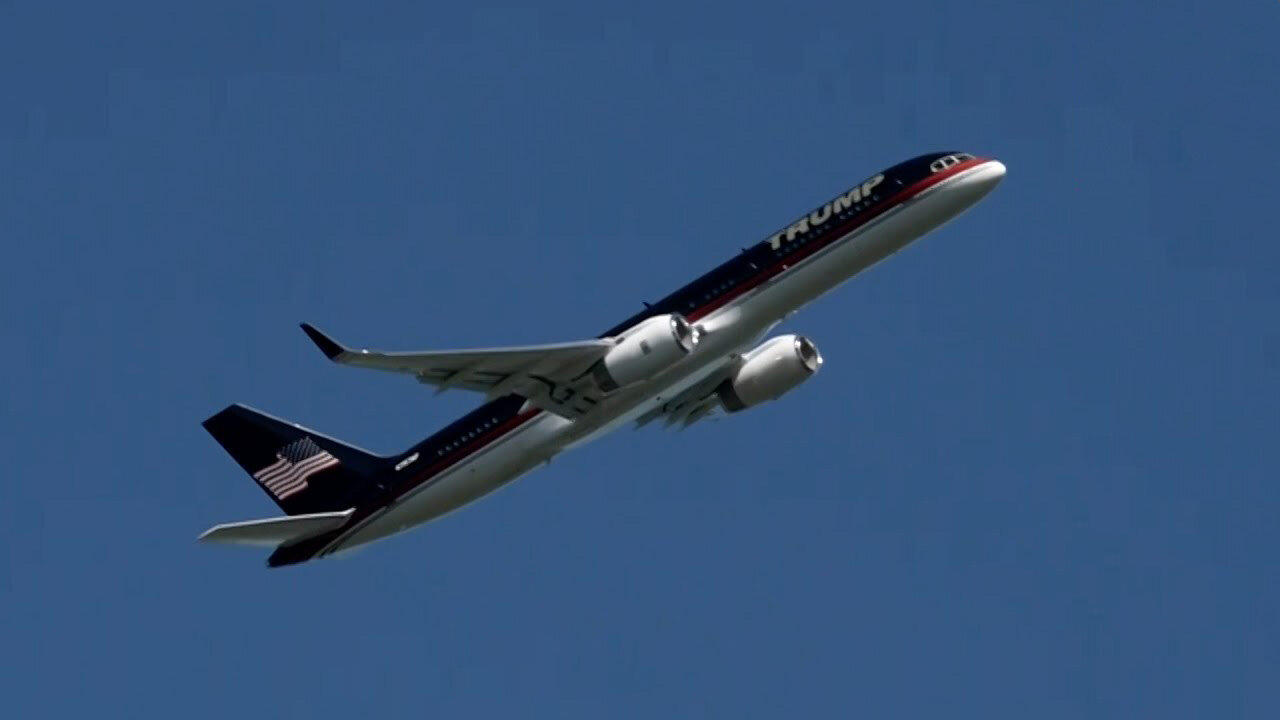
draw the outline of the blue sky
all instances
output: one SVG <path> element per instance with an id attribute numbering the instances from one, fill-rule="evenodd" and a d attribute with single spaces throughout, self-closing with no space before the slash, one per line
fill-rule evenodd
<path id="1" fill-rule="evenodd" d="M 1007 2 L 572 5 L 248 3 L 192 11 L 164 3 L 0 3 L 0 202 L 4 481 L 0 493 L 0 682 L 9 716 L 404 717 L 1275 717 L 1280 679 L 1278 425 L 1280 266 L 1274 215 L 1280 5 L 1268 4 Z M 260 553 L 193 542 L 211 523 L 268 515 L 275 509 L 198 425 L 225 404 L 239 400 L 382 452 L 401 449 L 473 405 L 469 395 L 432 396 L 406 379 L 328 365 L 295 327 L 305 319 L 359 345 L 420 348 L 548 342 L 591 337 L 864 176 L 918 152 L 954 148 L 1000 157 L 1011 169 L 1005 183 L 975 210 L 790 320 L 785 329 L 813 336 L 828 360 L 820 376 L 777 404 L 683 433 L 624 432 L 565 456 L 475 506 L 346 559 L 269 572 Z"/>

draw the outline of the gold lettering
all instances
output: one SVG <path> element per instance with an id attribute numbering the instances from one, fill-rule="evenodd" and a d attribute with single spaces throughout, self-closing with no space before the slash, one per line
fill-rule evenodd
<path id="1" fill-rule="evenodd" d="M 797 235 L 807 232 L 809 228 L 808 218 L 802 218 L 787 229 L 786 232 L 788 242 L 793 241 Z"/>
<path id="2" fill-rule="evenodd" d="M 833 211 L 839 213 L 850 208 L 856 203 L 860 201 L 862 196 L 862 188 L 860 186 L 837 198 L 832 202 Z"/>

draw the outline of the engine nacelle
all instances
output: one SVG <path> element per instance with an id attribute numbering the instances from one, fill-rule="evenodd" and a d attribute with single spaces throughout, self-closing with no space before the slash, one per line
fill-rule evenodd
<path id="1" fill-rule="evenodd" d="M 814 375 L 821 367 L 823 360 L 815 344 L 807 338 L 799 335 L 785 335 L 770 339 L 746 354 L 733 375 L 718 387 L 717 393 L 726 411 L 732 413 L 778 398 Z"/>
<path id="2" fill-rule="evenodd" d="M 699 337 L 688 321 L 678 313 L 650 317 L 617 337 L 617 343 L 593 368 L 592 373 L 596 383 L 604 392 L 611 392 L 620 388 L 651 377 L 674 364 L 693 350 Z"/>

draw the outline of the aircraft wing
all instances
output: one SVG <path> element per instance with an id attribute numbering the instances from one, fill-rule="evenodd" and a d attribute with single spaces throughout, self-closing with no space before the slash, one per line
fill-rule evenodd
<path id="1" fill-rule="evenodd" d="M 503 348 L 409 352 L 392 352 L 348 348 L 305 322 L 301 328 L 329 359 L 340 364 L 410 374 L 422 383 L 433 386 L 440 392 L 450 389 L 460 389 L 486 393 L 490 398 L 514 392 L 524 396 L 535 406 L 569 418 L 580 417 L 597 405 L 602 395 L 588 375 L 590 368 L 614 346 L 613 341 L 597 339 L 566 343 Z"/>
<path id="2" fill-rule="evenodd" d="M 642 427 L 662 417 L 665 427 L 675 427 L 682 430 L 702 419 L 712 415 L 721 409 L 721 404 L 715 390 L 730 374 L 732 365 L 727 363 L 702 380 L 689 387 L 661 405 L 644 414 L 636 420 L 636 427 Z"/>

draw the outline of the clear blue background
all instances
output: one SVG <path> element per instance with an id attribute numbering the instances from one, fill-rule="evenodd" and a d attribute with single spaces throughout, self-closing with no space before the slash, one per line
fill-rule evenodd
<path id="1" fill-rule="evenodd" d="M 254 717 L 1276 717 L 1280 680 L 1278 431 L 1280 264 L 1274 208 L 1280 125 L 1280 6 L 1275 3 L 1007 3 L 591 4 L 249 3 L 192 11 L 166 3 L 0 3 L 0 210 L 4 476 L 0 491 L 0 680 L 5 716 Z M 984 204 L 786 323 L 819 342 L 825 371 L 780 403 L 683 433 L 623 432 L 569 455 L 451 517 L 343 559 L 270 572 L 257 551 L 197 545 L 195 535 L 216 522 L 272 515 L 275 508 L 198 425 L 226 403 L 239 400 L 380 451 L 399 450 L 475 404 L 467 394 L 433 397 L 408 379 L 330 366 L 295 327 L 307 319 L 356 344 L 409 349 L 561 341 L 592 336 L 866 175 L 920 151 L 961 149 L 1002 158 L 1011 173 Z"/>

